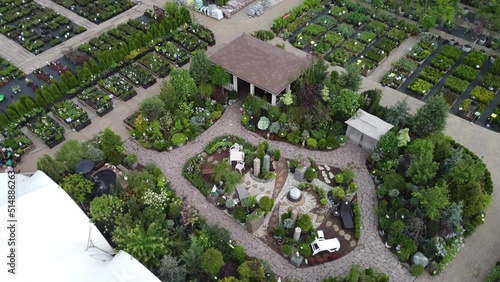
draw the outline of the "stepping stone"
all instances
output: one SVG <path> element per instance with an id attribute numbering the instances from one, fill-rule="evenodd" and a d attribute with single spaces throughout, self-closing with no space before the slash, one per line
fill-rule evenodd
<path id="1" fill-rule="evenodd" d="M 328 227 L 332 226 L 332 222 L 331 221 L 327 221 L 326 223 L 326 227 Z"/>
<path id="2" fill-rule="evenodd" d="M 246 181 L 245 184 L 246 186 L 250 186 L 251 184 L 251 182 L 250 181 Z"/>
<path id="3" fill-rule="evenodd" d="M 264 192 L 268 195 L 272 195 L 272 191 L 268 190 Z"/>
<path id="4" fill-rule="evenodd" d="M 319 223 L 323 222 L 324 218 L 324 216 L 323 215 L 319 215 L 316 220 L 317 223 Z"/>
<path id="5" fill-rule="evenodd" d="M 334 174 L 331 172 L 328 173 L 330 179 L 334 179 Z"/>
<path id="6" fill-rule="evenodd" d="M 318 169 L 322 171 L 324 170 L 324 167 L 322 166 L 318 166 Z"/>
<path id="7" fill-rule="evenodd" d="M 262 193 L 265 189 L 264 187 L 260 187 L 259 189 Z"/>
<path id="8" fill-rule="evenodd" d="M 345 240 L 349 241 L 351 239 L 351 235 L 347 234 L 344 235 Z"/>
<path id="9" fill-rule="evenodd" d="M 258 184 L 254 184 L 250 187 L 254 188 L 258 188 Z"/>
<path id="10" fill-rule="evenodd" d="M 339 231 L 339 227 L 335 224 L 333 226 L 334 231 L 337 231 L 335 232 Z"/>
<path id="11" fill-rule="evenodd" d="M 323 177 L 323 178 L 327 178 L 327 173 L 325 171 L 321 171 L 321 173 Z"/>
<path id="12" fill-rule="evenodd" d="M 325 183 L 329 184 L 332 182 L 327 178 L 324 179 Z"/>
<path id="13" fill-rule="evenodd" d="M 324 167 L 328 172 L 330 169 L 331 168 L 327 165 L 324 165 Z"/>
<path id="14" fill-rule="evenodd" d="M 213 165 L 215 165 L 219 163 L 219 161 L 215 160 L 214 162 L 213 160 Z"/>
<path id="15" fill-rule="evenodd" d="M 211 162 L 213 160 L 213 156 L 211 156 L 207 158 L 207 162 Z"/>
<path id="16" fill-rule="evenodd" d="M 340 230 L 339 233 L 340 236 L 344 236 L 345 235 L 345 231 L 344 230 Z"/>
<path id="17" fill-rule="evenodd" d="M 351 240 L 349 244 L 350 246 L 351 247 L 355 247 L 356 246 L 356 242 L 357 241 L 353 240 L 352 241 Z"/>

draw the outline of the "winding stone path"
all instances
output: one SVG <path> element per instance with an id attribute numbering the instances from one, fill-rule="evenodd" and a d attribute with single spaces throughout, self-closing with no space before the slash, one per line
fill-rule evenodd
<path id="1" fill-rule="evenodd" d="M 408 281 L 412 279 L 408 271 L 403 268 L 395 256 L 385 248 L 377 233 L 377 219 L 375 214 L 376 196 L 373 182 L 364 164 L 368 153 L 355 146 L 349 144 L 334 151 L 329 152 L 311 151 L 281 142 L 268 140 L 272 148 L 280 149 L 282 156 L 286 158 L 292 158 L 300 154 L 311 157 L 321 164 L 327 164 L 331 166 L 343 167 L 351 163 L 356 169 L 356 181 L 359 185 L 358 199 L 361 205 L 363 217 L 363 226 L 362 235 L 355 250 L 348 255 L 340 259 L 320 265 L 307 268 L 295 268 L 279 254 L 275 252 L 256 237 L 249 233 L 238 223 L 207 201 L 203 195 L 182 176 L 182 166 L 190 157 L 202 152 L 205 146 L 215 137 L 227 134 L 237 135 L 256 145 L 265 140 L 256 134 L 246 130 L 240 123 L 241 112 L 238 103 L 227 108 L 222 118 L 192 142 L 168 152 L 159 153 L 142 147 L 129 138 L 125 143 L 130 153 L 136 153 L 139 157 L 139 162 L 146 163 L 152 160 L 156 162 L 170 181 L 178 196 L 185 197 L 187 201 L 198 209 L 210 224 L 217 224 L 229 230 L 233 238 L 237 238 L 239 244 L 245 247 L 250 255 L 266 259 L 272 266 L 273 270 L 278 276 L 299 279 L 303 281 L 319 281 L 326 276 L 343 274 L 347 274 L 351 265 L 358 264 L 364 267 L 374 266 L 390 275 L 392 281 Z"/>

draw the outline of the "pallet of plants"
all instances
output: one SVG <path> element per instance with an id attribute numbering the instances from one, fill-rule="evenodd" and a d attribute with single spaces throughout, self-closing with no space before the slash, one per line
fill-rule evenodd
<path id="1" fill-rule="evenodd" d="M 364 13 L 357 11 L 353 11 L 348 13 L 344 21 L 350 24 L 359 28 L 360 27 L 364 24 L 370 21 L 370 16 Z"/>
<path id="2" fill-rule="evenodd" d="M 352 25 L 344 23 L 340 23 L 334 31 L 341 35 L 346 39 L 354 34 L 356 31 L 354 27 Z"/>
<path id="3" fill-rule="evenodd" d="M 172 65 L 162 56 L 153 51 L 148 53 L 144 56 L 139 59 L 138 62 L 151 71 L 158 77 L 162 78 L 166 77 L 169 73 L 172 67 Z"/>
<path id="4" fill-rule="evenodd" d="M 378 63 L 368 58 L 361 56 L 361 57 L 357 59 L 355 63 L 359 66 L 360 70 L 362 75 L 367 76 L 377 67 Z"/>
<path id="5" fill-rule="evenodd" d="M 446 80 L 444 86 L 444 88 L 456 93 L 460 95 L 464 93 L 469 86 L 470 84 L 468 81 L 455 77 L 451 74 Z"/>
<path id="6" fill-rule="evenodd" d="M 377 37 L 377 34 L 373 32 L 368 31 L 364 31 L 362 32 L 357 34 L 357 39 L 368 46 L 372 43 L 374 42 Z"/>
<path id="7" fill-rule="evenodd" d="M 315 53 L 321 55 L 319 56 L 323 56 L 325 55 L 330 51 L 332 47 L 331 46 L 328 42 L 324 40 L 324 37 L 321 37 L 321 41 L 319 42 L 313 42 L 315 43 L 311 45 L 311 50 Z"/>
<path id="8" fill-rule="evenodd" d="M 301 30 L 301 33 L 312 38 L 314 38 L 326 32 L 327 30 L 326 28 L 318 24 L 312 23 L 307 25 Z"/>
<path id="9" fill-rule="evenodd" d="M 438 54 L 431 60 L 430 65 L 435 68 L 443 72 L 447 72 L 455 63 L 456 62 L 452 59 L 447 57 L 440 53 L 441 54 Z"/>
<path id="10" fill-rule="evenodd" d="M 130 83 L 122 77 L 118 75 L 113 75 L 104 79 L 98 80 L 98 84 L 113 95 L 115 97 L 123 101 L 128 101 L 133 97 L 137 95 L 137 94 L 132 84 Z"/>
<path id="11" fill-rule="evenodd" d="M 390 87 L 396 89 L 403 84 L 406 80 L 417 67 L 418 66 L 416 62 L 410 59 L 406 58 L 401 58 L 398 62 L 393 63 L 393 67 L 383 78 L 381 82 L 382 84 Z"/>
<path id="12" fill-rule="evenodd" d="M 106 93 L 102 90 L 96 86 L 92 86 L 83 90 L 80 94 L 77 95 L 79 101 L 86 105 L 96 114 L 101 117 L 113 110 L 113 104 L 109 94 Z"/>
<path id="13" fill-rule="evenodd" d="M 15 66 L 8 61 L 0 57 L 0 87 L 8 83 L 13 79 L 19 79 L 25 77 L 24 73 Z"/>
<path id="14" fill-rule="evenodd" d="M 500 132 L 500 105 L 497 105 L 493 111 L 488 118 L 488 121 L 486 127 L 494 130 Z"/>
<path id="15" fill-rule="evenodd" d="M 420 99 L 423 99 L 430 91 L 434 86 L 434 84 L 432 84 L 419 78 L 417 78 L 409 85 L 408 85 L 407 89 L 409 93 Z"/>
<path id="16" fill-rule="evenodd" d="M 491 72 L 487 72 L 482 78 L 480 82 L 481 82 L 482 86 L 486 88 L 491 91 L 496 92 L 499 88 L 500 90 L 500 76 L 496 75 Z"/>
<path id="17" fill-rule="evenodd" d="M 32 140 L 27 137 L 19 128 L 19 127 L 14 124 L 10 124 L 3 128 L 0 134 L 3 138 L 0 138 L 0 148 L 12 148 L 13 152 L 17 153 L 19 156 L 16 160 L 18 162 L 22 155 L 28 153 L 34 149 L 35 147 Z"/>
<path id="18" fill-rule="evenodd" d="M 59 0 L 50 0 L 64 7 L 89 20 L 97 24 L 101 23 L 127 10 L 136 5 L 134 2 L 127 0 L 111 0 L 89 1 L 77 1 L 69 0 L 71 1 Z"/>
<path id="19" fill-rule="evenodd" d="M 392 40 L 387 37 L 383 37 L 376 43 L 375 43 L 374 47 L 376 47 L 388 53 L 389 55 L 398 45 L 398 43 Z"/>
<path id="20" fill-rule="evenodd" d="M 344 67 L 345 66 L 354 58 L 354 54 L 342 48 L 337 48 L 339 49 L 335 49 L 328 55 L 327 59 L 332 65 L 336 65 Z"/>
<path id="21" fill-rule="evenodd" d="M 195 35 L 202 40 L 208 44 L 208 46 L 214 46 L 216 42 L 214 34 L 211 30 L 200 24 L 192 24 L 188 26 L 186 30 L 191 33 Z"/>
<path id="22" fill-rule="evenodd" d="M 344 39 L 344 37 L 335 32 L 331 31 L 326 32 L 321 38 L 320 43 L 325 43 L 329 44 L 332 48 L 336 48 L 336 47 L 340 46 L 340 45 Z"/>
<path id="23" fill-rule="evenodd" d="M 455 62 L 462 56 L 463 52 L 461 49 L 454 47 L 453 47 L 449 45 L 445 45 L 441 50 L 439 54 L 443 55 L 451 59 Z"/>
<path id="24" fill-rule="evenodd" d="M 484 52 L 473 49 L 464 57 L 462 63 L 477 69 L 481 68 L 484 62 L 488 60 L 488 55 Z"/>
<path id="25" fill-rule="evenodd" d="M 156 47 L 155 45 L 155 50 L 159 53 L 164 56 L 169 60 L 174 63 L 177 67 L 181 67 L 189 62 L 190 58 L 185 50 L 178 46 L 172 42 L 168 41 L 164 41 L 166 42 L 159 43 Z"/>
<path id="26" fill-rule="evenodd" d="M 471 82 L 476 79 L 480 72 L 479 70 L 467 65 L 463 64 L 461 64 L 454 69 L 452 73 L 453 75 L 454 76 L 467 81 Z"/>
<path id="27" fill-rule="evenodd" d="M 328 14 L 332 16 L 338 20 L 341 21 L 345 20 L 345 19 L 349 12 L 347 8 L 345 6 L 341 6 L 335 5 L 328 11 Z"/>
<path id="28" fill-rule="evenodd" d="M 392 28 L 387 32 L 385 36 L 398 44 L 405 40 L 407 37 L 407 36 L 406 32 L 396 28 Z"/>
<path id="29" fill-rule="evenodd" d="M 495 93 L 481 86 L 477 86 L 469 93 L 469 97 L 474 100 L 480 103 L 487 105 L 492 101 L 495 95 Z"/>
<path id="30" fill-rule="evenodd" d="M 68 100 L 63 101 L 56 104 L 51 108 L 51 112 L 58 118 L 59 118 L 61 122 L 66 124 L 72 129 L 79 131 L 92 123 L 88 116 L 87 112 L 81 108 L 74 102 L 68 99 Z"/>
<path id="31" fill-rule="evenodd" d="M 64 133 L 64 128 L 58 123 L 53 119 L 46 114 L 47 113 L 43 113 L 33 118 L 26 126 L 29 130 L 35 135 L 39 138 L 50 148 L 54 147 L 65 140 Z"/>
<path id="32" fill-rule="evenodd" d="M 493 189 L 491 175 L 482 160 L 468 149 L 457 143 L 451 138 L 439 132 L 426 132 L 425 136 L 409 138 L 408 129 L 390 131 L 381 137 L 380 142 L 368 159 L 367 166 L 376 184 L 376 190 L 379 201 L 377 211 L 379 226 L 379 234 L 387 247 L 403 262 L 426 265 L 426 269 L 433 275 L 437 275 L 446 268 L 464 245 L 466 237 L 470 236 L 485 220 L 485 210 L 489 207 Z M 434 97 L 426 103 L 442 103 L 441 97 Z M 419 116 L 418 113 L 416 119 L 431 120 L 436 117 Z M 428 130 L 424 127 L 414 125 L 413 130 L 423 133 L 421 129 Z M 443 146 L 447 148 L 447 153 L 442 155 L 439 149 Z M 406 135 L 404 144 L 396 142 Z M 443 117 L 447 112 L 443 109 Z"/>
<path id="33" fill-rule="evenodd" d="M 136 64 L 131 64 L 121 69 L 120 69 L 119 73 L 125 77 L 133 84 L 136 86 L 140 86 L 146 89 L 152 85 L 156 83 L 156 79 L 149 70 L 146 69 Z"/>
<path id="34" fill-rule="evenodd" d="M 478 103 L 471 99 L 466 99 L 464 100 L 463 100 L 459 107 L 457 114 L 461 117 L 465 119 L 470 121 L 474 121 L 475 119 L 479 118 L 479 115 L 476 115 L 477 110 L 479 105 L 478 104 Z"/>
<path id="35" fill-rule="evenodd" d="M 315 23 L 320 25 L 324 27 L 327 30 L 329 30 L 333 28 L 337 25 L 338 22 L 332 17 L 328 15 L 322 15 L 324 16 L 320 16 L 315 22 Z"/>
<path id="36" fill-rule="evenodd" d="M 444 73 L 439 70 L 436 69 L 429 66 L 425 66 L 419 74 L 418 72 L 418 77 L 424 80 L 433 84 L 435 84 L 441 79 L 444 74 Z"/>
<path id="37" fill-rule="evenodd" d="M 443 97 L 450 108 L 453 106 L 460 96 L 460 95 L 446 88 L 445 88 L 437 95 Z"/>
<path id="38" fill-rule="evenodd" d="M 388 27 L 387 24 L 381 22 L 376 20 L 372 20 L 371 22 L 366 25 L 366 31 L 373 33 L 375 33 L 377 37 L 380 37 L 384 35 L 385 34 Z"/>
<path id="39" fill-rule="evenodd" d="M 369 59 L 375 62 L 376 62 L 377 65 L 381 63 L 387 56 L 387 53 L 383 50 L 374 47 L 371 48 L 370 47 L 364 56 Z"/>
<path id="40" fill-rule="evenodd" d="M 366 44 L 361 43 L 361 42 L 354 39 L 348 39 L 343 43 L 342 47 L 346 50 L 352 53 L 356 56 L 357 56 L 365 49 L 366 45 Z"/>
<path id="41" fill-rule="evenodd" d="M 190 52 L 193 52 L 200 49 L 203 50 L 207 50 L 207 43 L 206 43 L 194 35 L 183 30 L 179 31 L 177 31 L 173 33 L 173 40 L 180 45 L 185 49 Z"/>
<path id="42" fill-rule="evenodd" d="M 311 36 L 305 34 L 300 33 L 299 32 L 293 41 L 293 46 L 300 49 L 304 49 L 307 46 L 312 42 L 312 40 Z"/>

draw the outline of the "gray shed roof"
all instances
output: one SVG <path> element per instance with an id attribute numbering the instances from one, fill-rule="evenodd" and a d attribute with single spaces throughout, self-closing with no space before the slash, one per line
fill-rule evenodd
<path id="1" fill-rule="evenodd" d="M 377 140 L 383 135 L 391 129 L 393 125 L 388 123 L 383 120 L 360 109 L 359 109 L 354 116 L 349 119 L 345 123 L 366 135 Z"/>
<path id="2" fill-rule="evenodd" d="M 308 59 L 297 56 L 284 50 L 254 37 L 248 34 L 244 33 L 227 44 L 216 52 L 210 57 L 212 63 L 219 65 L 228 72 L 272 94 L 278 94 L 285 89 L 287 85 L 297 79 L 312 62 Z"/>

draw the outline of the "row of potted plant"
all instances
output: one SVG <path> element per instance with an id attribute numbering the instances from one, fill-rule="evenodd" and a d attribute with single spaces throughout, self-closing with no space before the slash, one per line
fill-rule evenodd
<path id="1" fill-rule="evenodd" d="M 202 50 L 206 50 L 208 45 L 208 44 L 194 35 L 190 33 L 183 30 L 181 30 L 173 33 L 173 40 L 179 44 L 185 49 L 190 52 L 201 49 Z"/>
<path id="2" fill-rule="evenodd" d="M 96 85 L 83 90 L 80 94 L 77 95 L 79 100 L 89 106 L 95 113 L 101 117 L 113 109 L 112 100 L 107 93 L 100 89 Z"/>
<path id="3" fill-rule="evenodd" d="M 138 61 L 140 63 L 151 71 L 157 76 L 161 78 L 162 78 L 166 77 L 169 73 L 172 67 L 170 63 L 162 56 L 158 54 L 155 52 L 150 52 L 145 55 L 146 56 L 141 57 Z"/>
<path id="4" fill-rule="evenodd" d="M 64 122 L 68 124 L 69 126 L 77 131 L 79 131 L 89 125 L 91 122 L 86 112 L 71 100 L 65 100 L 58 103 L 53 106 L 51 110 L 54 114 Z"/>
<path id="5" fill-rule="evenodd" d="M 192 33 L 202 40 L 208 44 L 208 46 L 212 46 L 216 44 L 214 33 L 210 30 L 202 25 L 192 23 L 194 24 L 189 25 L 186 30 L 191 33 Z"/>
<path id="6" fill-rule="evenodd" d="M 163 42 L 158 44 L 155 48 L 156 51 L 164 56 L 169 60 L 175 64 L 176 66 L 181 67 L 187 63 L 189 62 L 190 58 L 185 50 L 178 46 L 174 43 L 169 41 L 165 41 Z"/>
<path id="7" fill-rule="evenodd" d="M 8 83 L 13 79 L 19 79 L 25 76 L 24 73 L 15 66 L 8 61 L 0 57 L 0 87 Z"/>
<path id="8" fill-rule="evenodd" d="M 0 147 L 5 148 L 10 148 L 20 156 L 25 153 L 26 153 L 34 148 L 33 141 L 26 136 L 18 127 L 12 125 L 10 126 L 4 127 L 0 133 L 4 138 L 0 138 Z"/>
<path id="9" fill-rule="evenodd" d="M 393 67 L 383 78 L 381 82 L 382 84 L 390 87 L 396 89 L 410 76 L 413 71 L 417 68 L 418 64 L 414 61 L 408 58 L 401 58 L 398 62 L 393 63 Z"/>

